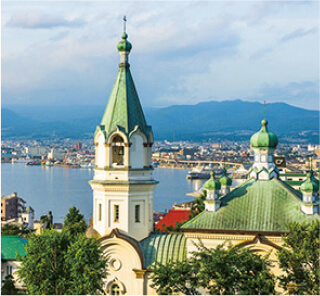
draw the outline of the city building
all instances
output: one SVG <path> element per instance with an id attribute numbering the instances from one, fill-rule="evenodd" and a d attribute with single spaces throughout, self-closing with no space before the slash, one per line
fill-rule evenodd
<path id="1" fill-rule="evenodd" d="M 156 293 L 150 286 L 150 268 L 154 262 L 169 263 L 167 262 L 185 260 L 190 253 L 196 249 L 195 243 L 202 241 L 206 247 L 214 247 L 226 241 L 245 247 L 262 254 L 269 254 L 276 261 L 276 252 L 281 246 L 286 224 L 291 221 L 308 221 L 319 220 L 319 183 L 310 171 L 301 187 L 301 193 L 294 190 L 279 178 L 279 172 L 273 161 L 273 155 L 278 143 L 278 137 L 268 130 L 268 123 L 266 119 L 262 119 L 260 131 L 254 134 L 250 140 L 251 148 L 254 152 L 254 162 L 248 173 L 248 179 L 232 191 L 230 187 L 231 181 L 224 170 L 223 176 L 219 179 L 212 175 L 205 185 L 207 196 L 204 211 L 185 223 L 180 233 L 161 233 L 153 232 L 153 192 L 157 182 L 152 178 L 151 149 L 153 142 L 152 128 L 147 125 L 134 83 L 130 71 L 128 58 L 132 47 L 127 34 L 123 32 L 122 39 L 118 44 L 120 58 L 119 71 L 100 125 L 98 125 L 94 137 L 96 158 L 94 178 L 90 183 L 93 190 L 93 228 L 87 233 L 100 238 L 101 247 L 105 256 L 109 257 L 108 276 L 105 282 L 105 293 L 113 295 L 127 294 L 144 295 Z M 275 274 L 279 274 L 280 269 L 276 265 L 273 270 Z"/>
<path id="2" fill-rule="evenodd" d="M 26 209 L 25 205 L 26 203 L 22 198 L 18 197 L 16 192 L 15 192 L 11 195 L 5 196 L 1 196 L 1 221 L 4 221 L 21 217 L 21 215 Z"/>

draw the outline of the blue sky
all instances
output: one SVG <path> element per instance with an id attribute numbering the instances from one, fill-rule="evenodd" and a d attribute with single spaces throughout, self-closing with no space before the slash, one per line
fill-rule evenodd
<path id="1" fill-rule="evenodd" d="M 204 101 L 240 99 L 253 101 L 282 102 L 309 109 L 319 109 L 319 1 L 248 1 L 208 1 L 54 1 L 2 1 L 2 105 L 105 105 L 116 77 L 119 59 L 116 47 L 122 32 L 122 16 L 127 15 L 127 31 L 133 47 L 130 56 L 131 69 L 140 98 L 144 107 L 160 107 L 175 104 L 193 104 Z"/>

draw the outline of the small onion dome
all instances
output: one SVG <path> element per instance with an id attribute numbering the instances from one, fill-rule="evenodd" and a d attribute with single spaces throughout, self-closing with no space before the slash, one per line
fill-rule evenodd
<path id="1" fill-rule="evenodd" d="M 251 136 L 250 143 L 250 144 L 252 148 L 276 148 L 276 147 L 278 143 L 278 139 L 276 135 L 268 130 L 267 125 L 268 125 L 268 121 L 264 119 L 261 122 L 262 127 L 261 127 L 260 131 Z"/>
<path id="2" fill-rule="evenodd" d="M 319 181 L 313 177 L 313 172 L 311 171 L 307 173 L 307 180 L 301 184 L 300 191 L 303 192 L 317 192 L 319 189 Z"/>
<path id="3" fill-rule="evenodd" d="M 232 179 L 228 177 L 226 169 L 224 168 L 222 172 L 223 174 L 223 175 L 219 180 L 219 181 L 222 187 L 223 186 L 231 186 L 232 184 Z"/>
<path id="4" fill-rule="evenodd" d="M 215 175 L 213 171 L 209 174 L 211 175 L 210 179 L 205 182 L 204 187 L 205 189 L 210 190 L 220 189 L 221 186 L 219 181 L 214 178 Z"/>
<path id="5" fill-rule="evenodd" d="M 125 33 L 123 33 L 122 36 L 122 40 L 118 43 L 117 47 L 119 52 L 130 52 L 132 48 L 132 44 L 128 41 L 127 42 L 128 35 Z"/>

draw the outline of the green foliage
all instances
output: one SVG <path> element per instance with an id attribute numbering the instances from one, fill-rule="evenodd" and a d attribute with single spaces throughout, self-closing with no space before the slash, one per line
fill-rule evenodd
<path id="1" fill-rule="evenodd" d="M 7 223 L 1 225 L 1 234 L 4 235 L 17 235 L 20 237 L 27 237 L 31 232 L 32 234 L 32 230 L 28 229 L 27 227 L 23 226 L 20 227 L 14 224 Z"/>
<path id="2" fill-rule="evenodd" d="M 193 206 L 193 210 L 198 213 L 202 212 L 203 210 L 204 212 L 205 206 L 204 201 L 206 200 L 206 196 L 207 196 L 206 190 L 203 190 L 201 194 L 197 197 L 194 200 Z"/>
<path id="3" fill-rule="evenodd" d="M 79 234 L 83 234 L 86 232 L 87 226 L 86 221 L 85 223 L 84 217 L 80 212 L 75 206 L 74 206 L 69 209 L 69 211 L 66 215 L 64 222 L 64 230 L 69 231 L 72 237 L 74 237 L 78 235 Z"/>
<path id="4" fill-rule="evenodd" d="M 226 247 L 224 244 L 218 246 L 214 249 L 207 248 L 201 244 L 197 246 L 198 250 L 192 253 L 192 257 L 184 262 L 171 263 L 164 265 L 157 263 L 154 268 L 152 277 L 154 286 L 159 294 L 171 294 L 175 293 L 194 294 L 200 293 L 201 289 L 212 295 L 222 295 L 249 294 L 254 295 L 271 294 L 275 294 L 275 280 L 273 275 L 270 271 L 271 263 L 268 256 L 263 257 L 253 252 L 246 248 L 234 247 L 230 245 Z"/>
<path id="5" fill-rule="evenodd" d="M 76 213 L 77 215 L 72 214 L 66 217 L 67 227 L 60 232 L 53 229 L 45 229 L 42 235 L 38 235 L 32 234 L 29 238 L 29 242 L 26 246 L 26 256 L 17 258 L 22 261 L 22 266 L 18 272 L 19 276 L 24 282 L 27 288 L 27 294 L 61 295 L 64 294 L 73 295 L 96 294 L 102 292 L 103 281 L 107 274 L 106 268 L 107 260 L 103 258 L 102 252 L 99 246 L 99 241 L 94 239 L 85 237 L 84 233 L 76 233 L 84 230 L 80 219 L 72 219 L 75 217 L 84 217 L 77 211 L 70 211 L 69 213 Z"/>
<path id="6" fill-rule="evenodd" d="M 51 211 L 49 211 L 47 215 L 43 215 L 40 217 L 40 221 L 45 224 L 46 224 L 45 228 L 48 229 L 52 229 L 53 227 L 53 216 Z"/>
<path id="7" fill-rule="evenodd" d="M 279 262 L 281 267 L 285 273 L 284 275 L 280 276 L 280 286 L 286 290 L 289 294 L 306 295 L 320 295 L 319 284 L 320 280 L 319 273 L 319 258 L 320 254 L 319 247 L 319 230 L 320 221 L 315 221 L 311 223 L 302 222 L 304 223 L 293 222 L 289 224 L 287 232 L 283 237 L 284 243 L 283 248 L 278 253 Z"/>
<path id="8" fill-rule="evenodd" d="M 180 293 L 187 295 L 198 295 L 197 286 L 197 280 L 190 264 L 187 262 L 170 262 L 165 265 L 157 263 L 154 265 L 152 277 L 152 282 L 151 287 L 155 288 L 158 294 L 165 295 L 170 295 Z"/>
<path id="9" fill-rule="evenodd" d="M 3 281 L 2 280 L 3 286 L 1 288 L 1 294 L 4 295 L 17 295 L 18 293 L 18 289 L 16 289 L 12 275 L 8 274 Z"/>

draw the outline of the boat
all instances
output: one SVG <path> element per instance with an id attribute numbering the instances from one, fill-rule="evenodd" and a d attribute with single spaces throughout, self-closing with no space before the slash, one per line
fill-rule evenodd
<path id="1" fill-rule="evenodd" d="M 95 166 L 91 163 L 81 163 L 80 166 L 80 168 L 91 169 L 95 168 L 93 167 Z"/>
<path id="2" fill-rule="evenodd" d="M 208 179 L 210 178 L 210 174 L 211 170 L 208 170 L 203 167 L 196 167 L 189 171 L 187 176 L 186 178 L 190 180 L 197 179 Z"/>
<path id="3" fill-rule="evenodd" d="M 32 162 L 27 162 L 26 165 L 41 165 L 41 162 L 37 161 L 30 161 Z"/>

